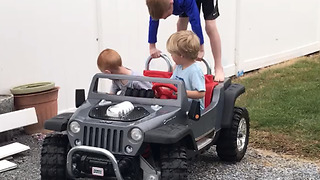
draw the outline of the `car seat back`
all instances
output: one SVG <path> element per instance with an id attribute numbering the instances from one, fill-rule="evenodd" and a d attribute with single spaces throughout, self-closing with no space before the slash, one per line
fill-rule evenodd
<path id="1" fill-rule="evenodd" d="M 214 76 L 210 74 L 206 74 L 205 77 L 205 84 L 206 88 L 205 99 L 205 107 L 209 106 L 212 100 L 213 92 L 214 87 L 219 84 L 218 82 L 214 81 L 213 77 Z"/>

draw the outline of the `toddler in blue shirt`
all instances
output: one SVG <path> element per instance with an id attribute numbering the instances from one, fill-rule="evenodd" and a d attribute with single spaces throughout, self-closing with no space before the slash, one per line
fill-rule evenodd
<path id="1" fill-rule="evenodd" d="M 171 77 L 173 79 L 181 80 L 184 82 L 187 92 L 187 96 L 190 102 L 193 99 L 199 99 L 200 103 L 200 107 L 203 111 L 204 107 L 204 98 L 206 89 L 205 88 L 205 80 L 204 75 L 201 69 L 196 62 L 196 61 L 200 47 L 200 43 L 199 39 L 196 34 L 191 31 L 186 30 L 182 31 L 178 31 L 170 36 L 167 42 L 167 51 L 171 54 L 172 58 L 176 64 L 176 66 Z"/>

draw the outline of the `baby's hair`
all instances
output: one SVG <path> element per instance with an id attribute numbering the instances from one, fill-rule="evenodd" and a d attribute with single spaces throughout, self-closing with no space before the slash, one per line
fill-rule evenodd
<path id="1" fill-rule="evenodd" d="M 188 59 L 194 60 L 197 58 L 199 50 L 200 50 L 200 41 L 197 35 L 191 31 L 187 30 L 183 30 L 185 31 L 179 31 L 171 35 L 167 41 L 167 51 L 172 54 L 175 54 L 181 56 L 181 55 Z"/>
<path id="2" fill-rule="evenodd" d="M 101 72 L 104 72 L 106 70 L 113 70 L 117 69 L 122 66 L 122 61 L 120 56 L 115 50 L 109 49 L 104 49 L 99 55 L 97 61 L 98 68 L 99 68 Z"/>
<path id="3" fill-rule="evenodd" d="M 152 19 L 156 20 L 161 19 L 165 12 L 170 9 L 170 2 L 167 0 L 146 0 L 146 4 L 148 8 L 149 12 L 150 15 Z"/>

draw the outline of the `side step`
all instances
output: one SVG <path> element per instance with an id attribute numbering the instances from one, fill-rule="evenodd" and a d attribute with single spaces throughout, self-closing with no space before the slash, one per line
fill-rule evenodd
<path id="1" fill-rule="evenodd" d="M 199 150 L 200 150 L 207 146 L 208 145 L 213 141 L 213 138 L 204 138 L 200 140 L 197 142 L 198 151 Z"/>

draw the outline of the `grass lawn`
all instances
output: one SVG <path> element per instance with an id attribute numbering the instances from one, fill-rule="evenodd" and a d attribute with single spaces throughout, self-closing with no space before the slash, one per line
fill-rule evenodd
<path id="1" fill-rule="evenodd" d="M 313 158 L 320 159 L 320 53 L 309 56 L 296 59 L 277 65 L 265 68 L 246 74 L 242 77 L 233 79 L 234 82 L 242 84 L 246 87 L 246 93 L 240 96 L 237 102 L 237 106 L 243 106 L 248 108 L 251 124 L 250 145 L 255 147 L 267 149 L 288 154 L 296 155 L 308 158 Z"/>

